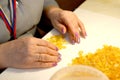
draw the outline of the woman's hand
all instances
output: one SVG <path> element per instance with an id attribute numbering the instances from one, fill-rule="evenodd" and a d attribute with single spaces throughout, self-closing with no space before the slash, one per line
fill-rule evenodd
<path id="1" fill-rule="evenodd" d="M 8 42 L 0 45 L 0 56 L 1 60 L 0 58 L 2 64 L 0 64 L 3 68 L 6 67 L 22 68 L 34 68 L 47 67 L 51 67 L 57 65 L 58 61 L 59 62 L 61 58 L 60 57 L 60 53 L 59 55 L 57 47 L 50 43 L 44 40 L 32 37 L 28 37 L 24 38 L 20 38 L 13 41 Z"/>
<path id="2" fill-rule="evenodd" d="M 46 13 L 48 17 L 51 21 L 54 27 L 62 33 L 65 34 L 67 31 L 69 34 L 69 36 L 72 42 L 73 43 L 77 42 L 78 44 L 80 41 L 80 32 L 81 32 L 83 37 L 85 38 L 87 34 L 86 33 L 85 28 L 83 24 L 77 17 L 73 12 L 65 10 L 60 9 L 60 8 L 53 7 L 49 7 L 46 9 Z"/>

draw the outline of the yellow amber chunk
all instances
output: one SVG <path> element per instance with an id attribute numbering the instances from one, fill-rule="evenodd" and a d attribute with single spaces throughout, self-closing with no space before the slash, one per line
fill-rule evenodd
<path id="1" fill-rule="evenodd" d="M 86 55 L 81 51 L 79 52 L 79 56 L 73 59 L 72 61 L 72 65 L 80 64 L 87 65 L 94 67 L 100 70 L 108 76 L 110 80 L 120 80 L 120 48 L 113 46 L 104 45 L 104 47 L 100 49 L 97 49 L 95 53 L 89 53 Z"/>
<path id="2" fill-rule="evenodd" d="M 65 36 L 59 35 L 55 35 L 53 36 L 49 37 L 51 38 L 47 38 L 47 42 L 48 41 L 52 43 L 58 47 L 60 49 L 65 49 L 67 47 L 65 45 L 67 42 L 64 37 Z"/>

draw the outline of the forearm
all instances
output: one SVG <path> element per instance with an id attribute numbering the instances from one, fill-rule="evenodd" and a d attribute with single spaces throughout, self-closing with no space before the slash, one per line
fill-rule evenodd
<path id="1" fill-rule="evenodd" d="M 56 1 L 54 0 L 45 0 L 44 5 L 44 13 L 49 19 L 51 14 L 54 10 L 60 10 L 60 9 Z"/>
<path id="2" fill-rule="evenodd" d="M 4 64 L 4 58 L 3 54 L 5 53 L 5 51 L 3 52 L 3 48 L 1 44 L 0 45 L 0 69 L 2 69 L 6 68 Z"/>

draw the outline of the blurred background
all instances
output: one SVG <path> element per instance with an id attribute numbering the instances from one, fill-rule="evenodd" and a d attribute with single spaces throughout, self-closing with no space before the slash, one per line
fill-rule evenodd
<path id="1" fill-rule="evenodd" d="M 64 9 L 73 11 L 75 9 L 86 0 L 56 0 L 56 1 L 61 8 Z"/>

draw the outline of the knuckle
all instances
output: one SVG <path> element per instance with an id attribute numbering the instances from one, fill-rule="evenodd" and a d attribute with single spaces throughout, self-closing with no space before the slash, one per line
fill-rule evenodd
<path id="1" fill-rule="evenodd" d="M 49 54 L 50 52 L 49 48 L 46 47 L 44 51 L 46 54 Z"/>
<path id="2" fill-rule="evenodd" d="M 59 17 L 62 19 L 64 19 L 65 15 L 63 10 L 60 14 L 59 12 Z"/>
<path id="3" fill-rule="evenodd" d="M 49 61 L 50 60 L 48 56 L 44 55 L 43 58 L 44 61 Z"/>
<path id="4" fill-rule="evenodd" d="M 42 54 L 39 54 L 38 59 L 38 61 L 43 61 L 44 59 Z"/>
<path id="5" fill-rule="evenodd" d="M 46 40 L 45 42 L 45 45 L 48 46 L 49 46 L 49 44 Z"/>
<path id="6" fill-rule="evenodd" d="M 48 55 L 44 54 L 42 54 L 41 60 L 44 61 L 51 61 L 52 58 Z"/>
<path id="7" fill-rule="evenodd" d="M 46 61 L 50 61 L 50 57 L 48 55 L 44 54 L 40 54 L 38 58 L 38 61 L 44 61 L 42 62 Z"/>

